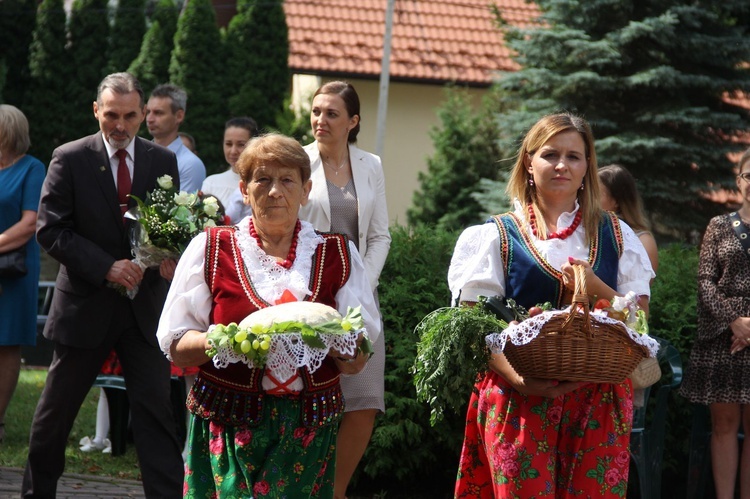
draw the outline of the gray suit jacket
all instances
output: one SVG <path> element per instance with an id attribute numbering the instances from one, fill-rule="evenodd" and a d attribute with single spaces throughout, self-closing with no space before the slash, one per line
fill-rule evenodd
<path id="1" fill-rule="evenodd" d="M 60 146 L 54 152 L 42 190 L 37 223 L 37 239 L 42 248 L 61 264 L 44 334 L 46 338 L 74 347 L 93 348 L 101 343 L 108 331 L 115 301 L 121 299 L 117 291 L 108 287 L 105 276 L 116 260 L 131 258 L 129 237 L 134 220 L 123 224 L 114 180 L 101 132 Z M 132 193 L 144 200 L 147 192 L 154 189 L 158 177 L 169 173 L 179 187 L 178 169 L 174 152 L 136 136 Z M 147 270 L 132 304 L 141 331 L 149 342 L 156 346 L 155 332 L 169 284 L 154 270 Z"/>

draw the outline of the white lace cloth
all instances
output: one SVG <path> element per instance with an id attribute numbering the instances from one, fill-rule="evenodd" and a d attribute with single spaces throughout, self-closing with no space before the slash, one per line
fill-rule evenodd
<path id="1" fill-rule="evenodd" d="M 486 336 L 486 344 L 492 353 L 501 353 L 504 349 L 508 340 L 515 345 L 525 345 L 535 339 L 549 319 L 561 313 L 569 313 L 570 307 L 562 311 L 558 310 L 548 311 L 515 324 L 511 325 L 501 332 L 497 333 L 492 333 Z M 651 357 L 656 357 L 659 347 L 659 343 L 648 335 L 642 335 L 625 326 L 627 333 L 634 342 L 647 348 Z M 604 315 L 590 313 L 590 320 L 605 324 L 614 324 L 623 323 Z"/>
<path id="2" fill-rule="evenodd" d="M 312 347 L 302 341 L 300 333 L 290 333 L 272 334 L 265 367 L 270 370 L 271 374 L 281 382 L 285 382 L 297 373 L 298 368 L 307 367 L 310 372 L 315 372 L 320 366 L 332 348 L 344 355 L 354 355 L 357 348 L 357 339 L 360 333 L 367 333 L 364 329 L 350 331 L 344 334 L 320 334 L 318 336 L 326 346 L 322 349 Z M 242 354 L 237 354 L 231 347 L 224 345 L 212 359 L 214 364 L 218 369 L 234 363 L 241 362 L 251 367 L 262 368 Z M 264 379 L 264 388 L 269 388 L 266 381 Z"/>

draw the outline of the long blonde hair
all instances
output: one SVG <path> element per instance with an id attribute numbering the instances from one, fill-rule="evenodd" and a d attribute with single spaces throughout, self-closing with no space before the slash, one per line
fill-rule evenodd
<path id="1" fill-rule="evenodd" d="M 525 136 L 519 149 L 516 161 L 507 184 L 506 191 L 510 199 L 517 199 L 526 205 L 531 205 L 537 218 L 541 221 L 542 215 L 538 205 L 536 188 L 528 182 L 530 177 L 525 164 L 526 155 L 532 155 L 553 137 L 564 132 L 574 131 L 580 134 L 584 142 L 587 167 L 583 181 L 584 189 L 578 193 L 578 200 L 582 216 L 582 224 L 585 230 L 586 238 L 590 241 L 598 229 L 601 218 L 601 211 L 599 197 L 599 182 L 597 172 L 597 162 L 594 144 L 594 139 L 589 124 L 582 118 L 569 113 L 559 113 L 545 116 L 535 123 Z M 546 224 L 539 224 L 539 237 L 546 238 Z M 524 213 L 527 223 L 529 213 Z"/>

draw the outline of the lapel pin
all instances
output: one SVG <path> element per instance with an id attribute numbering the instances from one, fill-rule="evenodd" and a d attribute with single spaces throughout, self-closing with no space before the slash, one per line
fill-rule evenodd
<path id="1" fill-rule="evenodd" d="M 106 172 L 106 167 L 104 166 L 100 166 L 100 171 L 104 172 L 105 170 Z"/>

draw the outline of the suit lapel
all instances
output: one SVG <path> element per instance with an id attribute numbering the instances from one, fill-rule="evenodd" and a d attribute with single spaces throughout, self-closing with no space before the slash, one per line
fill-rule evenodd
<path id="1" fill-rule="evenodd" d="M 320 205 L 325 215 L 328 227 L 330 228 L 331 214 L 327 183 L 321 157 L 316 142 L 311 155 L 311 170 L 312 168 L 311 178 L 313 183 L 310 198 L 314 199 L 325 200 L 325 202 L 321 202 Z"/>
<path id="2" fill-rule="evenodd" d="M 358 225 L 360 228 L 360 232 L 362 232 L 363 222 L 362 197 L 369 191 L 368 180 L 368 170 L 365 163 L 365 156 L 361 150 L 350 144 L 349 146 L 350 160 L 352 171 L 352 175 L 357 196 L 358 210 Z"/>
<path id="3" fill-rule="evenodd" d="M 151 164 L 152 158 L 151 151 L 153 147 L 149 142 L 136 136 L 135 141 L 134 175 L 131 192 L 142 200 L 145 200 L 147 189 L 149 185 L 149 174 L 151 170 Z M 131 207 L 135 201 L 131 201 Z"/>

